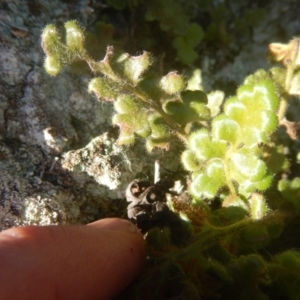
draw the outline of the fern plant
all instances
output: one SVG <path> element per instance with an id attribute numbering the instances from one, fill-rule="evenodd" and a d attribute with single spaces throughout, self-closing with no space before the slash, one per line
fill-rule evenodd
<path id="1" fill-rule="evenodd" d="M 147 51 L 136 57 L 116 50 L 110 46 L 102 60 L 95 60 L 85 47 L 85 32 L 76 21 L 70 21 L 64 24 L 64 34 L 60 34 L 55 25 L 48 25 L 42 33 L 42 45 L 46 55 L 45 70 L 54 77 L 66 66 L 78 61 L 85 61 L 95 76 L 89 83 L 88 90 L 101 101 L 112 101 L 115 109 L 112 121 L 120 130 L 118 143 L 127 146 L 134 143 L 136 136 L 145 139 L 145 146 L 149 152 L 156 148 L 168 149 L 174 139 L 180 139 L 185 148 L 181 156 L 182 165 L 191 175 L 190 193 L 193 203 L 187 204 L 174 200 L 172 206 L 186 221 L 172 222 L 170 228 L 154 229 L 147 234 L 148 249 L 151 260 L 145 273 L 141 278 L 138 291 L 129 290 L 128 295 L 138 294 L 143 299 L 151 289 L 152 299 L 182 295 L 189 299 L 199 299 L 200 295 L 214 299 L 220 293 L 228 293 L 231 297 L 267 299 L 264 291 L 271 286 L 284 295 L 288 282 L 279 284 L 278 276 L 287 260 L 298 261 L 298 256 L 290 251 L 268 260 L 259 252 L 273 240 L 280 237 L 286 221 L 294 216 L 294 210 L 298 211 L 299 180 L 295 179 L 291 182 L 286 179 L 279 182 L 280 197 L 268 199 L 269 187 L 277 185 L 277 177 L 287 166 L 281 145 L 276 145 L 278 137 L 274 134 L 281 124 L 286 124 L 285 118 L 288 98 L 292 89 L 297 90 L 299 86 L 298 56 L 299 40 L 294 38 L 289 45 L 270 44 L 270 54 L 275 61 L 283 61 L 285 67 L 276 67 L 267 71 L 260 70 L 247 77 L 235 95 L 225 101 L 221 113 L 215 116 L 215 109 L 209 106 L 207 96 L 202 90 L 190 90 L 183 75 L 173 71 L 161 77 L 156 71 L 153 58 Z M 221 203 L 219 210 L 210 209 L 206 203 L 216 199 Z M 293 268 L 290 263 L 290 268 L 285 269 L 286 274 L 292 277 Z M 154 292 L 151 283 L 153 279 L 159 287 Z M 234 284 L 239 287 L 238 292 L 234 288 Z M 213 288 L 218 285 L 218 292 Z M 175 280 L 179 285 L 173 286 Z"/>

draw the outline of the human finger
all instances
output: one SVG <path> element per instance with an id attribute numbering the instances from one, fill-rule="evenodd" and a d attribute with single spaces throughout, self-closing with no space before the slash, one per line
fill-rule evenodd
<path id="1" fill-rule="evenodd" d="M 0 234 L 0 286 L 1 294 L 4 299 L 51 299 L 112 299 L 136 277 L 143 267 L 145 260 L 144 241 L 141 235 L 130 222 L 119 219 L 105 219 L 87 226 L 68 226 L 22 227 L 6 230 Z"/>

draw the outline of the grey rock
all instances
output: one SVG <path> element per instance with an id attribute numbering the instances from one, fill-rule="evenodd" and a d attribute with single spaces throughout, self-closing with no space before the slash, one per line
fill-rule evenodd
<path id="1" fill-rule="evenodd" d="M 103 104 L 87 93 L 88 75 L 80 76 L 64 71 L 56 78 L 48 76 L 43 69 L 44 56 L 40 44 L 40 33 L 48 23 L 61 24 L 76 17 L 85 26 L 90 26 L 98 18 L 96 13 L 104 4 L 99 1 L 59 1 L 33 0 L 29 1 L 17 0 L 5 0 L 0 3 L 0 194 L 0 230 L 15 226 L 34 224 L 38 225 L 72 223 L 85 223 L 111 214 L 110 206 L 118 198 L 124 198 L 124 191 L 129 182 L 138 177 L 148 177 L 153 171 L 153 161 L 159 158 L 163 167 L 176 170 L 174 155 L 179 158 L 181 149 L 175 146 L 171 153 L 159 152 L 148 157 L 142 143 L 138 142 L 133 147 L 125 148 L 119 147 L 116 142 L 117 135 L 110 125 L 112 110 L 111 104 Z M 210 64 L 216 64 L 214 59 L 208 57 L 208 64 L 203 73 L 207 78 L 207 86 L 211 86 L 215 80 L 231 80 L 239 84 L 245 75 L 259 67 L 263 67 L 263 55 L 269 42 L 277 41 L 285 29 L 285 37 L 291 38 L 299 29 L 299 20 L 296 10 L 288 9 L 295 7 L 296 1 L 290 1 L 284 4 L 278 4 L 272 6 L 262 25 L 254 31 L 253 42 L 247 42 L 233 62 L 223 65 L 216 74 L 209 74 Z M 229 79 L 228 74 L 233 74 Z"/>

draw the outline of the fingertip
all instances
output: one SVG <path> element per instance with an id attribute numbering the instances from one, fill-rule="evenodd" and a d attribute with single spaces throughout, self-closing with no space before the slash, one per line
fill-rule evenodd
<path id="1" fill-rule="evenodd" d="M 3 243 L 0 243 L 0 260 L 5 261 L 6 270 L 10 269 L 10 274 L 19 274 L 13 276 L 16 284 L 20 283 L 27 288 L 28 295 L 32 295 L 32 299 L 44 291 L 48 291 L 49 299 L 79 299 L 79 297 L 90 299 L 112 299 L 135 279 L 142 270 L 146 261 L 145 242 L 141 233 L 128 221 L 114 218 L 97 221 L 87 226 L 56 226 L 15 228 L 1 233 Z M 18 290 L 10 288 L 8 283 L 4 289 L 8 295 L 21 296 Z M 35 278 L 39 278 L 38 283 L 32 281 L 26 274 L 33 273 Z M 56 297 L 51 298 L 51 285 L 55 287 Z M 3 276 L 7 275 L 7 271 L 3 272 Z"/>
<path id="2" fill-rule="evenodd" d="M 142 235 L 139 229 L 133 224 L 129 221 L 124 219 L 116 218 L 106 218 L 104 219 L 98 220 L 92 223 L 90 223 L 86 226 L 90 226 L 92 227 L 101 229 L 119 231 L 131 233 L 138 233 Z"/>

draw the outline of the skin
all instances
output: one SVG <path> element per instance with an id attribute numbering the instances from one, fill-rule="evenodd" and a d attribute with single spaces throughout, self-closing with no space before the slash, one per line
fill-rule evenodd
<path id="1" fill-rule="evenodd" d="M 143 237 L 136 227 L 126 220 L 112 218 L 98 221 L 85 226 L 73 226 L 69 225 L 61 226 L 47 226 L 43 227 L 33 226 L 13 228 L 0 233 L 0 290 L 2 299 L 28 299 L 32 300 L 39 299 L 49 300 L 70 299 L 89 299 L 111 299 L 117 295 L 138 276 L 144 265 L 146 257 Z"/>

